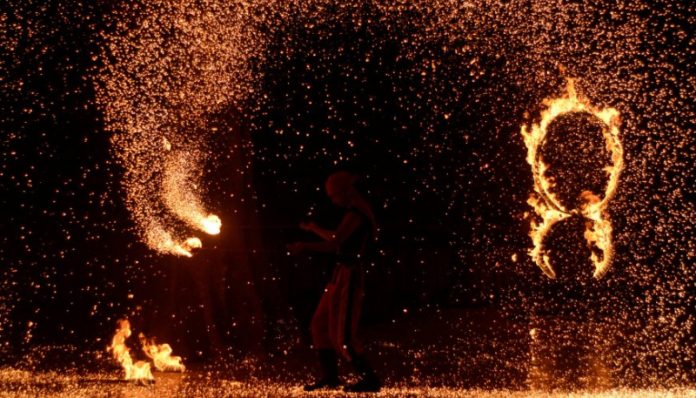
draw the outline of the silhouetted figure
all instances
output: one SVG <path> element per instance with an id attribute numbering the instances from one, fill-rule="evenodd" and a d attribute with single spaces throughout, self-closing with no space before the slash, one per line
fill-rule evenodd
<path id="1" fill-rule="evenodd" d="M 357 332 L 364 294 L 364 277 L 361 258 L 369 241 L 375 237 L 377 228 L 373 213 L 370 206 L 354 187 L 356 176 L 344 171 L 333 173 L 327 180 L 325 186 L 326 192 L 334 205 L 346 209 L 345 215 L 335 231 L 324 229 L 313 223 L 302 223 L 300 227 L 317 235 L 324 240 L 320 242 L 297 242 L 288 246 L 290 253 L 295 255 L 305 252 L 335 253 L 337 257 L 337 264 L 312 319 L 311 330 L 314 349 L 317 349 L 322 370 L 322 376 L 314 383 L 304 387 L 308 391 L 325 388 L 337 388 L 340 384 L 337 369 L 337 356 L 340 355 L 351 363 L 361 378 L 357 383 L 345 386 L 343 390 L 355 392 L 380 390 L 380 382 L 364 356 L 363 347 L 357 336 Z"/>

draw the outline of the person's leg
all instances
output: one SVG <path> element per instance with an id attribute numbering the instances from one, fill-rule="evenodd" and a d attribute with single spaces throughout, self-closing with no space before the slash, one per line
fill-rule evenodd
<path id="1" fill-rule="evenodd" d="M 333 289 L 330 285 L 322 297 L 312 319 L 311 326 L 311 331 L 314 348 L 317 350 L 319 361 L 321 368 L 321 377 L 311 384 L 305 385 L 304 390 L 311 391 L 324 388 L 335 388 L 340 385 L 340 381 L 338 377 L 337 356 L 329 337 L 329 325 L 328 321 L 329 315 L 329 306 Z"/>
<path id="2" fill-rule="evenodd" d="M 312 391 L 325 388 L 332 389 L 339 387 L 341 384 L 338 376 L 337 357 L 336 352 L 332 349 L 319 349 L 318 354 L 319 362 L 322 369 L 321 377 L 312 383 L 304 386 L 304 391 Z"/>
<path id="3" fill-rule="evenodd" d="M 344 386 L 344 391 L 349 392 L 378 392 L 381 388 L 381 383 L 373 369 L 370 365 L 364 353 L 359 354 L 357 353 L 351 353 L 351 364 L 360 378 L 356 383 Z"/>
<path id="4" fill-rule="evenodd" d="M 345 340 L 351 364 L 358 375 L 359 381 L 353 384 L 343 387 L 346 392 L 375 392 L 380 391 L 381 387 L 380 381 L 367 359 L 357 334 L 361 312 L 364 293 L 362 273 L 358 270 L 352 270 L 347 288 L 346 302 L 345 335 Z"/>

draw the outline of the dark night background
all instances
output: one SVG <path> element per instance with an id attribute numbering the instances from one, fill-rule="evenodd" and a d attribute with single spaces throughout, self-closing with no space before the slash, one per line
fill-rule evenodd
<path id="1" fill-rule="evenodd" d="M 682 350 L 625 366 L 683 382 L 683 370 L 693 369 L 692 315 L 684 309 L 693 308 L 693 204 L 689 199 L 693 177 L 692 84 L 693 38 L 688 29 L 694 19 L 693 5 L 670 3 L 610 9 L 602 1 L 583 6 L 561 1 L 582 15 L 576 24 L 555 33 L 584 44 L 558 52 L 558 60 L 539 58 L 519 36 L 510 35 L 506 15 L 483 15 L 466 27 L 479 35 L 449 35 L 415 44 L 411 38 L 426 35 L 415 21 L 432 17 L 423 10 L 380 24 L 379 11 L 367 2 L 308 25 L 299 9 L 265 29 L 272 30 L 267 62 L 254 63 L 265 98 L 229 106 L 209 116 L 209 125 L 219 127 L 210 147 L 219 148 L 206 165 L 210 208 L 223 219 L 222 235 L 204 238 L 204 248 L 190 259 L 158 255 L 139 242 L 125 204 L 121 166 L 116 162 L 100 108 L 95 103 L 95 76 L 103 61 L 103 36 L 114 29 L 113 16 L 124 5 L 107 2 L 21 2 L 0 10 L 0 88 L 0 163 L 1 363 L 13 363 L 37 346 L 75 346 L 86 352 L 104 350 L 120 317 L 129 316 L 135 329 L 169 342 L 189 363 L 201 362 L 230 351 L 239 356 L 274 355 L 308 345 L 307 324 L 333 264 L 330 256 L 288 257 L 285 244 L 307 238 L 295 225 L 310 218 L 325 226 L 335 225 L 340 217 L 323 193 L 323 181 L 333 170 L 346 169 L 360 174 L 359 188 L 374 206 L 382 234 L 370 255 L 364 323 L 368 331 L 398 345 L 409 341 L 409 330 L 389 334 L 389 323 L 426 325 L 435 319 L 452 324 L 473 314 L 491 314 L 476 321 L 484 325 L 500 319 L 525 326 L 535 314 L 575 318 L 612 317 L 626 321 L 624 331 L 665 328 L 671 335 L 666 343 L 647 331 L 621 341 L 629 358 L 676 342 Z M 607 83 L 589 96 L 596 103 L 620 109 L 627 168 L 611 209 L 617 253 L 615 264 L 604 279 L 593 281 L 579 219 L 559 226 L 546 243 L 556 254 L 561 277 L 548 281 L 528 257 L 528 197 L 533 184 L 519 127 L 537 115 L 543 99 L 561 93 L 565 83 L 560 63 L 583 84 Z M 602 176 L 584 154 L 604 147 L 599 127 L 583 115 L 560 118 L 552 127 L 547 149 L 552 165 L 569 169 L 559 190 L 573 201 L 575 185 L 603 186 Z M 592 54 L 598 48 L 619 41 L 627 20 L 643 21 L 635 55 L 602 59 Z M 530 18 L 536 11 L 530 3 L 516 2 L 522 16 L 501 4 L 515 18 Z M 617 38 L 592 36 L 596 25 L 614 33 Z M 529 337 L 523 326 L 499 340 Z M 652 324 L 659 316 L 669 319 L 665 325 Z M 407 57 L 400 48 L 411 40 Z M 570 138 L 561 146 L 564 130 Z M 467 338 L 469 330 L 454 330 Z"/>

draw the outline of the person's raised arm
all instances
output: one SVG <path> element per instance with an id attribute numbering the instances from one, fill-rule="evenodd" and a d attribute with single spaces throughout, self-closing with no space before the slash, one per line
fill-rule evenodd
<path id="1" fill-rule="evenodd" d="M 312 232 L 320 237 L 325 241 L 329 241 L 335 238 L 336 232 L 323 228 L 319 226 L 313 222 L 307 223 L 300 223 L 300 228 L 306 231 Z"/>
<path id="2" fill-rule="evenodd" d="M 360 226 L 363 221 L 359 214 L 355 211 L 349 211 L 344 217 L 341 223 L 331 238 L 322 242 L 299 242 L 289 245 L 288 248 L 291 254 L 298 254 L 307 251 L 326 253 L 334 253 L 338 252 L 342 243 L 346 241 L 355 230 Z"/>

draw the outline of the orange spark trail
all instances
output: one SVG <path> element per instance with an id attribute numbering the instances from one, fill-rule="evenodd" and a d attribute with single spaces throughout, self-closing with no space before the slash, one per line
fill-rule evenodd
<path id="1" fill-rule="evenodd" d="M 153 0 L 141 5 L 126 6 L 113 32 L 105 33 L 104 59 L 108 60 L 99 71 L 96 99 L 103 109 L 107 129 L 114 133 L 112 140 L 115 157 L 125 170 L 122 182 L 126 196 L 126 202 L 139 237 L 148 247 L 161 253 L 191 257 L 194 249 L 202 246 L 201 240 L 191 234 L 191 229 L 212 235 L 220 234 L 222 220 L 207 208 L 205 176 L 206 161 L 214 158 L 208 145 L 214 130 L 207 123 L 207 115 L 220 111 L 241 100 L 252 91 L 250 73 L 247 63 L 252 54 L 257 54 L 263 38 L 251 28 L 258 14 L 244 2 L 214 2 L 203 7 L 190 0 L 175 1 Z M 121 23 L 126 19 L 133 23 Z"/>

